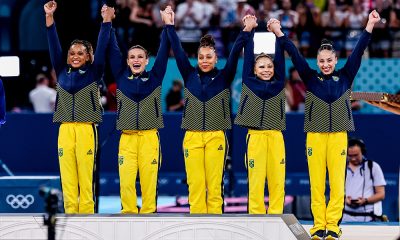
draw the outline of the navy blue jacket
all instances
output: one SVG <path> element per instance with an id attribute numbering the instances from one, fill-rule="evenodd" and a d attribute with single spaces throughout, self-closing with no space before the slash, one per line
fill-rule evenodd
<path id="1" fill-rule="evenodd" d="M 284 90 L 285 84 L 285 62 L 283 50 L 278 42 L 275 43 L 275 56 L 273 60 L 274 68 L 274 74 L 270 80 L 263 80 L 258 78 L 254 73 L 255 60 L 254 55 L 254 31 L 252 31 L 252 37 L 249 39 L 244 47 L 244 56 L 242 82 L 243 80 L 241 98 L 239 108 L 236 116 L 235 123 L 241 126 L 253 129 L 285 130 L 286 126 L 285 119 L 285 94 Z"/>
<path id="2" fill-rule="evenodd" d="M 205 73 L 201 71 L 198 67 L 193 67 L 190 63 L 180 43 L 179 37 L 177 35 L 173 25 L 167 25 L 168 38 L 169 37 L 179 70 L 183 78 L 185 86 L 195 97 L 204 102 L 212 98 L 225 89 L 229 89 L 231 84 L 234 79 L 238 61 L 241 51 L 245 43 L 251 36 L 251 32 L 247 32 L 241 31 L 233 46 L 224 68 L 220 70 L 216 68 L 209 72 Z"/>
<path id="3" fill-rule="evenodd" d="M 102 23 L 99 35 L 93 63 L 84 65 L 78 69 L 75 69 L 66 63 L 59 40 L 55 24 L 53 24 L 47 28 L 47 34 L 51 61 L 57 75 L 58 84 L 65 90 L 71 94 L 75 93 L 94 82 L 100 82 L 104 71 L 105 61 L 105 56 L 107 45 L 109 41 L 111 26 L 111 22 L 106 23 Z"/>
<path id="4" fill-rule="evenodd" d="M 134 76 L 122 55 L 118 45 L 114 30 L 112 31 L 109 50 L 109 60 L 114 78 L 116 79 L 118 88 L 124 95 L 136 102 L 139 102 L 153 92 L 157 87 L 161 86 L 167 67 L 168 57 L 170 45 L 165 28 L 164 26 L 161 36 L 160 46 L 153 66 L 150 71 L 145 71 L 139 76 Z"/>
<path id="5" fill-rule="evenodd" d="M 325 75 L 310 68 L 307 62 L 294 45 L 286 36 L 279 37 L 278 41 L 289 54 L 296 69 L 307 87 L 307 93 L 305 103 L 305 111 L 304 132 L 334 132 L 353 131 L 355 130 L 350 101 L 351 88 L 355 77 L 360 67 L 363 53 L 367 46 L 372 35 L 364 30 L 354 49 L 342 69 L 336 70 L 331 74 Z"/>
<path id="6" fill-rule="evenodd" d="M 245 85 L 260 98 L 265 100 L 278 95 L 282 91 L 285 86 L 285 66 L 284 51 L 281 47 L 277 40 L 275 46 L 275 55 L 273 60 L 274 66 L 274 75 L 271 80 L 267 81 L 262 80 L 255 76 L 254 71 L 255 60 L 254 53 L 254 31 L 252 31 L 251 39 L 247 43 L 244 47 L 244 60 L 243 65 L 242 80 Z"/>
<path id="7" fill-rule="evenodd" d="M 293 63 L 301 78 L 307 86 L 307 91 L 309 91 L 322 100 L 328 103 L 332 103 L 343 95 L 347 90 L 351 88 L 354 79 L 360 67 L 363 54 L 368 45 L 371 35 L 370 33 L 364 30 L 359 40 L 343 68 L 336 70 L 331 75 L 325 75 L 310 68 L 304 57 L 299 52 L 293 43 L 285 36 L 277 38 L 278 41 L 291 57 Z"/>

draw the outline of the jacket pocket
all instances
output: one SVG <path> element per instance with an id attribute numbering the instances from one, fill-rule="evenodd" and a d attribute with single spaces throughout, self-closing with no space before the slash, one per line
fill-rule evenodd
<path id="1" fill-rule="evenodd" d="M 347 109 L 348 119 L 351 120 L 351 109 L 349 103 L 349 101 L 345 100 L 346 105 Z"/>
<path id="2" fill-rule="evenodd" d="M 96 107 L 94 97 L 93 91 L 90 91 L 90 95 L 93 109 L 94 113 L 96 111 Z"/>
<path id="3" fill-rule="evenodd" d="M 221 99 L 222 108 L 224 119 L 226 119 L 225 103 L 224 99 Z"/>
<path id="4" fill-rule="evenodd" d="M 58 111 L 57 110 L 59 98 L 59 94 L 57 91 L 55 104 L 54 108 L 54 112 Z"/>
<path id="5" fill-rule="evenodd" d="M 183 118 L 185 118 L 186 111 L 189 99 L 190 98 L 186 98 L 186 100 L 184 105 L 183 114 Z"/>
<path id="6" fill-rule="evenodd" d="M 240 114 L 243 114 L 244 108 L 248 99 L 248 95 L 246 95 L 244 99 L 240 110 Z"/>
<path id="7" fill-rule="evenodd" d="M 119 121 L 121 111 L 122 109 L 122 102 L 120 99 L 118 109 L 117 118 Z"/>
<path id="8" fill-rule="evenodd" d="M 156 116 L 157 119 L 159 116 L 159 112 L 157 100 L 158 99 L 154 98 L 154 104 Z"/>
<path id="9" fill-rule="evenodd" d="M 309 114 L 308 118 L 310 119 L 308 119 L 311 123 L 312 119 L 312 115 L 313 107 L 314 102 L 311 102 L 311 104 L 309 110 Z"/>

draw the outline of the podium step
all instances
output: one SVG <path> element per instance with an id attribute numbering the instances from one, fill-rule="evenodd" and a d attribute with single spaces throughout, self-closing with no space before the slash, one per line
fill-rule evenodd
<path id="1" fill-rule="evenodd" d="M 302 226 L 292 214 L 274 215 L 249 215 L 235 214 L 213 215 L 167 214 L 136 215 L 104 214 L 97 214 L 95 215 L 57 215 L 55 228 L 57 240 L 76 240 L 80 239 L 95 240 L 154 240 L 158 239 L 167 240 L 251 240 L 294 240 L 296 239 L 305 240 L 310 238 Z M 43 216 L 39 215 L 7 214 L 2 214 L 0 217 L 0 239 L 30 239 L 34 240 L 39 239 L 47 239 L 47 227 L 43 223 Z"/>

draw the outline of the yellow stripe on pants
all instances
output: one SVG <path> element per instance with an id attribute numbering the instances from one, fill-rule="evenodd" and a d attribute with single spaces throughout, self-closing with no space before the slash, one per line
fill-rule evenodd
<path id="1" fill-rule="evenodd" d="M 158 173 L 161 162 L 161 152 L 158 132 L 155 128 L 151 130 L 124 130 L 121 134 L 118 159 L 120 180 L 120 189 L 122 209 L 121 213 L 138 213 L 137 203 L 136 182 L 137 173 L 139 172 L 142 197 L 142 207 L 140 210 L 140 214 L 155 213 L 156 211 L 157 193 L 157 185 Z"/>
<path id="2" fill-rule="evenodd" d="M 224 131 L 191 131 L 187 130 L 185 134 L 183 145 L 186 172 L 187 176 L 187 182 L 189 186 L 189 194 L 190 214 L 221 214 L 223 210 L 223 178 L 225 161 L 227 149 L 228 147 Z"/>
<path id="3" fill-rule="evenodd" d="M 269 197 L 269 203 L 268 214 L 283 214 L 284 201 L 285 173 L 285 147 L 282 132 L 275 130 L 248 130 L 247 139 L 246 166 L 248 170 L 249 191 L 248 212 L 251 214 L 265 214 L 266 210 L 264 201 L 265 185 L 265 181 L 267 178 Z"/>
<path id="4" fill-rule="evenodd" d="M 319 230 L 330 230 L 339 233 L 339 224 L 341 220 L 344 206 L 345 186 L 345 178 L 347 151 L 347 132 L 325 133 L 315 133 L 309 132 L 307 135 L 307 154 L 310 179 L 311 197 L 311 208 L 314 219 L 314 225 L 310 230 L 311 235 Z M 326 207 L 325 191 L 326 171 L 328 169 L 330 192 L 330 201 Z"/>
<path id="5" fill-rule="evenodd" d="M 97 135 L 97 130 L 94 124 L 90 123 L 68 122 L 61 124 L 59 129 L 58 144 L 58 150 L 63 196 L 65 213 L 70 214 L 94 214 L 94 191 L 93 178 L 95 170 L 95 160 L 97 152 L 97 144 L 98 140 Z"/>

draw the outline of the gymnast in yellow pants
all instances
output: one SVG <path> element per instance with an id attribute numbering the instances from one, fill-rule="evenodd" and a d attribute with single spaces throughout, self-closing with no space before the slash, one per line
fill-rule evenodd
<path id="1" fill-rule="evenodd" d="M 350 97 L 351 87 L 360 66 L 363 54 L 368 45 L 374 25 L 381 19 L 375 10 L 370 13 L 367 25 L 343 68 L 336 70 L 337 58 L 332 42 L 324 39 L 318 51 L 317 62 L 320 72 L 311 69 L 306 61 L 293 44 L 283 33 L 280 29 L 274 30 L 278 42 L 290 55 L 293 63 L 307 87 L 307 92 L 305 106 L 305 118 L 304 129 L 307 133 L 306 150 L 310 177 L 311 199 L 311 209 L 314 219 L 314 226 L 310 229 L 311 239 L 339 240 L 341 233 L 339 226 L 344 209 L 346 160 L 347 152 L 347 132 L 355 130 L 350 103 Z M 326 205 L 325 193 L 326 175 L 328 169 L 330 193 L 329 203 Z M 274 18 L 271 22 L 280 22 Z"/>
<path id="2" fill-rule="evenodd" d="M 161 164 L 161 152 L 158 132 L 155 128 L 151 130 L 123 130 L 120 140 L 118 158 L 120 179 L 121 197 L 122 209 L 121 213 L 138 213 L 139 211 L 137 207 L 136 182 L 137 173 L 139 172 L 140 176 L 140 182 L 142 197 L 142 207 L 139 212 L 142 214 L 156 212 L 158 171 Z"/>
<path id="3" fill-rule="evenodd" d="M 99 86 L 98 85 L 101 80 L 105 63 L 105 54 L 111 28 L 111 20 L 114 15 L 114 9 L 108 8 L 102 12 L 103 21 L 99 35 L 98 43 L 94 58 L 92 46 L 89 42 L 82 40 L 76 40 L 71 43 L 67 57 L 67 64 L 65 64 L 53 17 L 58 4 L 54 1 L 49 1 L 44 6 L 46 17 L 47 34 L 51 61 L 57 75 L 57 97 L 53 121 L 60 123 L 58 142 L 58 152 L 65 213 L 70 214 L 92 214 L 95 210 L 95 186 L 93 182 L 96 175 L 96 161 L 98 137 L 96 124 L 102 121 L 102 108 L 100 104 Z"/>
<path id="4" fill-rule="evenodd" d="M 284 53 L 279 44 L 275 44 L 275 57 L 273 60 L 270 56 L 263 53 L 254 58 L 254 30 L 251 37 L 244 47 L 244 55 L 241 99 L 235 123 L 243 127 L 248 128 L 247 141 L 246 140 L 247 148 L 245 158 L 248 175 L 248 184 L 249 188 L 248 199 L 248 212 L 251 214 L 266 214 L 266 209 L 264 201 L 265 184 L 266 180 L 268 184 L 269 200 L 268 214 L 282 214 L 284 205 L 285 165 L 285 147 L 282 132 L 286 128 L 285 119 L 285 66 Z M 257 25 L 255 17 L 247 17 L 244 24 L 256 27 Z"/>
<path id="5" fill-rule="evenodd" d="M 117 99 L 118 107 L 116 128 L 122 131 L 120 139 L 118 158 L 120 182 L 121 205 L 122 205 L 121 213 L 128 214 L 144 214 L 155 213 L 157 210 L 157 190 L 158 172 L 161 165 L 161 149 L 158 128 L 164 128 L 161 105 L 161 86 L 166 70 L 170 45 L 166 31 L 167 25 L 172 23 L 164 21 L 166 25 L 161 34 L 161 40 L 159 49 L 152 69 L 148 71 L 145 69 L 149 62 L 149 58 L 148 51 L 140 45 L 133 46 L 128 50 L 127 59 L 124 59 L 118 45 L 114 29 L 112 32 L 109 47 L 109 61 L 114 78 L 117 80 Z M 140 211 L 137 206 L 136 179 L 139 173 L 142 201 L 142 206 Z"/>
<path id="6" fill-rule="evenodd" d="M 182 127 L 186 131 L 183 143 L 183 148 L 189 193 L 190 213 L 208 214 L 221 214 L 223 210 L 223 181 L 225 161 L 228 146 L 224 131 L 231 128 L 230 105 L 230 96 L 229 89 L 235 75 L 238 59 L 244 44 L 249 37 L 252 28 L 245 26 L 243 31 L 239 35 L 231 51 L 224 68 L 220 70 L 215 67 L 217 59 L 215 43 L 211 35 L 206 35 L 201 39 L 197 57 L 199 66 L 193 67 L 189 61 L 182 47 L 178 36 L 173 26 L 168 26 L 167 31 L 179 70 L 183 78 L 185 86 L 185 107 L 183 112 Z M 172 10 L 168 11 L 169 16 L 173 16 Z"/>
<path id="7" fill-rule="evenodd" d="M 96 171 L 97 143 L 98 143 L 97 126 L 91 123 L 65 122 L 60 125 L 59 131 L 58 142 L 60 169 L 65 211 L 67 213 L 94 213 L 95 186 L 94 182 L 94 175 Z"/>

